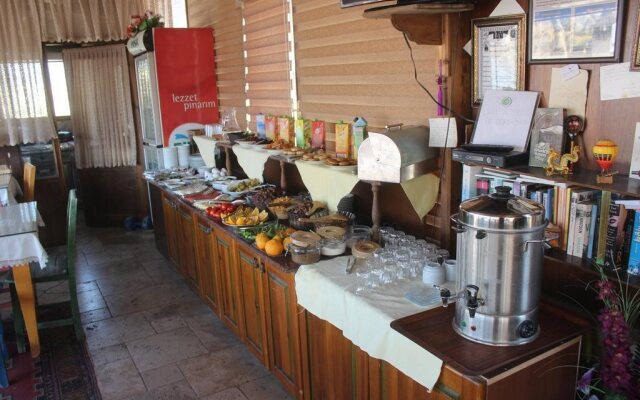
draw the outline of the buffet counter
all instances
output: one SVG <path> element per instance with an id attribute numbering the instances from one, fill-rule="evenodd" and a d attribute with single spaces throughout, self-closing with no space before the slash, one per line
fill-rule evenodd
<path id="1" fill-rule="evenodd" d="M 359 284 L 355 274 L 347 274 L 345 268 L 346 260 L 350 257 L 338 257 L 314 264 L 301 266 L 296 275 L 295 284 L 298 303 L 309 312 L 339 328 L 345 337 L 372 357 L 388 362 L 422 386 L 433 389 L 441 371 L 442 361 L 438 358 L 400 333 L 392 329 L 390 325 L 394 320 L 421 312 L 442 305 L 438 297 L 432 305 L 421 307 L 405 299 L 405 293 L 412 290 L 418 290 L 425 285 L 418 281 L 403 281 L 381 291 L 371 291 L 356 295 L 355 291 Z M 357 264 L 362 264 L 364 260 L 359 260 Z"/>
<path id="2" fill-rule="evenodd" d="M 511 358 L 492 376 L 469 374 L 447 355 L 456 348 L 435 349 L 423 339 L 433 336 L 447 342 L 442 336 L 451 335 L 451 341 L 464 340 L 451 333 L 450 319 L 433 319 L 431 314 L 453 309 L 419 307 L 391 292 L 365 299 L 351 293 L 354 276 L 339 273 L 341 258 L 300 268 L 286 256 L 270 257 L 236 235 L 235 230 L 216 222 L 167 189 L 150 180 L 150 192 L 157 247 L 173 262 L 189 284 L 221 319 L 245 344 L 294 398 L 303 399 L 514 399 L 559 399 L 574 390 L 582 327 L 571 326 L 566 333 L 544 342 L 537 340 L 530 345 L 537 349 Z M 466 341 L 464 349 L 482 348 L 490 352 L 493 348 Z M 400 327 L 397 321 L 409 321 L 410 330 Z M 519 347 L 511 347 L 512 354 L 519 354 Z M 542 332 L 556 328 L 542 325 Z M 414 330 L 427 324 L 430 328 Z"/>

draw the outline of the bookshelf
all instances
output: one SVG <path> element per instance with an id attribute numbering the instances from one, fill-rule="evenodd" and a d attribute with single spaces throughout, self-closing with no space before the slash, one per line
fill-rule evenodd
<path id="1" fill-rule="evenodd" d="M 640 198 L 640 180 L 632 179 L 625 175 L 615 175 L 613 184 L 596 184 L 596 171 L 577 168 L 572 175 L 565 176 L 559 175 L 547 176 L 543 168 L 524 166 L 508 168 L 500 168 L 477 164 L 467 163 L 467 165 L 485 167 L 510 173 L 518 174 L 535 178 L 544 179 L 560 183 L 564 183 L 568 186 L 573 186 L 607 191 L 635 198 Z M 557 284 L 556 288 L 560 289 L 558 282 L 565 281 L 567 277 L 571 277 L 573 281 L 579 281 L 584 283 L 597 279 L 599 275 L 597 270 L 589 259 L 569 255 L 561 249 L 553 248 L 545 253 L 545 281 Z M 640 290 L 640 276 L 629 275 L 624 271 L 606 271 L 607 276 L 613 281 L 626 283 L 631 289 Z"/>
<path id="2" fill-rule="evenodd" d="M 612 184 L 600 184 L 596 183 L 596 177 L 597 171 L 590 170 L 586 170 L 578 168 L 573 174 L 566 176 L 559 175 L 547 176 L 543 168 L 525 166 L 520 167 L 508 168 L 494 168 L 510 172 L 531 176 L 535 178 L 546 179 L 561 183 L 588 188 L 600 190 L 604 190 L 636 198 L 640 198 L 640 179 L 632 179 L 625 175 L 619 174 L 614 176 L 614 180 Z"/>

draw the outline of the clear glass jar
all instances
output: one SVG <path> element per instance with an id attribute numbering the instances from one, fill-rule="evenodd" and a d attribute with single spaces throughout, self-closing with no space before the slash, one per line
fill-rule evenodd
<path id="1" fill-rule="evenodd" d="M 371 227 L 364 225 L 353 225 L 350 229 L 348 234 L 347 241 L 347 247 L 351 248 L 357 241 L 364 240 L 371 240 L 371 234 L 372 230 Z"/>
<path id="2" fill-rule="evenodd" d="M 312 264 L 318 262 L 321 257 L 321 246 L 318 244 L 314 245 L 302 246 L 298 246 L 292 243 L 288 247 L 288 252 L 291 254 L 291 258 L 294 263 L 302 265 Z"/>
<path id="3" fill-rule="evenodd" d="M 343 237 L 342 239 L 323 239 L 321 242 L 321 254 L 324 256 L 335 256 L 343 254 L 346 250 L 346 241 Z"/>

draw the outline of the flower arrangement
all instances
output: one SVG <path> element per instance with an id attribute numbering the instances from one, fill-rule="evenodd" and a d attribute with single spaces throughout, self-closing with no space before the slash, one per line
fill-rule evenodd
<path id="1" fill-rule="evenodd" d="M 602 351 L 599 362 L 587 370 L 582 376 L 578 384 L 578 394 L 580 399 L 593 400 L 605 399 L 610 400 L 636 400 L 640 398 L 640 349 L 637 339 L 633 340 L 633 330 L 640 316 L 640 291 L 631 292 L 628 285 L 618 278 L 619 286 L 610 281 L 602 268 L 596 265 L 600 275 L 600 279 L 596 281 L 594 287 L 587 285 L 596 291 L 598 299 L 602 301 L 604 305 L 597 317 L 601 337 Z"/>
<path id="2" fill-rule="evenodd" d="M 130 38 L 138 33 L 150 28 L 160 27 L 164 27 L 164 22 L 160 20 L 162 20 L 163 16 L 154 12 L 150 10 L 146 10 L 144 14 L 141 16 L 137 14 L 131 16 L 131 21 L 127 28 L 127 37 Z"/>

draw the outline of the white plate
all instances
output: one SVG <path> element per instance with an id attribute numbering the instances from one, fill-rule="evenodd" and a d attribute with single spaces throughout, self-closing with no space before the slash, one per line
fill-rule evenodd
<path id="1" fill-rule="evenodd" d="M 257 150 L 262 150 L 265 146 L 266 148 L 267 144 L 253 144 L 249 146 Z"/>
<path id="2" fill-rule="evenodd" d="M 264 151 L 265 151 L 271 155 L 278 155 L 283 154 L 283 150 L 277 149 L 264 149 Z"/>
<path id="3" fill-rule="evenodd" d="M 253 146 L 253 142 L 247 141 L 236 141 L 236 144 L 241 147 L 244 148 L 250 148 Z"/>
<path id="4" fill-rule="evenodd" d="M 209 200 L 199 200 L 194 202 L 193 201 L 193 206 L 199 209 L 204 210 L 205 210 L 209 207 L 215 207 L 215 206 L 220 204 L 220 202 L 219 201 Z"/>
<path id="5" fill-rule="evenodd" d="M 318 165 L 319 164 L 324 164 L 324 161 L 322 160 L 306 160 L 301 158 L 301 159 L 296 160 L 296 162 L 303 162 L 305 163 Z"/>

